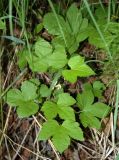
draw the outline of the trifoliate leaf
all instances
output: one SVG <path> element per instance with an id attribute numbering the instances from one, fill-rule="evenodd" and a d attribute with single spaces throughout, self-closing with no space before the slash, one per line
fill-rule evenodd
<path id="1" fill-rule="evenodd" d="M 98 120 L 100 119 L 98 119 L 91 114 L 89 112 L 88 114 L 84 112 L 85 113 L 82 112 L 79 117 L 80 117 L 81 123 L 82 123 L 84 127 L 90 127 L 99 129 L 101 126 L 101 122 Z"/>
<path id="2" fill-rule="evenodd" d="M 31 79 L 31 81 L 25 81 L 23 82 L 21 87 L 21 91 L 17 89 L 12 89 L 8 91 L 7 96 L 7 103 L 12 106 L 17 106 L 17 113 L 20 118 L 22 118 L 30 116 L 34 114 L 38 111 L 39 107 L 36 103 L 34 103 L 35 98 L 37 97 L 37 93 L 36 92 L 37 88 L 36 83 L 35 85 L 33 81 L 36 79 Z"/>
<path id="3" fill-rule="evenodd" d="M 24 97 L 22 96 L 21 91 L 20 91 L 17 89 L 12 89 L 8 91 L 6 97 L 7 103 L 11 106 L 18 106 L 21 102 L 22 100 L 23 102 Z"/>
<path id="4" fill-rule="evenodd" d="M 70 120 L 64 121 L 62 125 L 60 125 L 54 120 L 48 120 L 48 121 L 44 123 L 41 131 L 40 131 L 38 139 L 41 140 L 46 140 L 52 137 L 52 141 L 57 150 L 61 153 L 66 149 L 67 149 L 70 144 L 70 138 L 73 138 L 77 140 L 84 140 L 82 131 L 79 126 L 78 123 L 75 122 Z"/>
<path id="5" fill-rule="evenodd" d="M 72 138 L 78 140 L 82 140 L 80 141 L 84 140 L 83 133 L 80 127 L 79 128 L 79 124 L 76 122 L 67 120 L 63 122 L 62 126 L 66 129 L 68 130 L 68 135 Z"/>
<path id="6" fill-rule="evenodd" d="M 81 110 L 84 109 L 85 106 L 91 105 L 94 101 L 94 96 L 91 90 L 84 90 L 86 91 L 82 91 L 84 92 L 77 95 L 77 99 L 78 105 Z"/>
<path id="7" fill-rule="evenodd" d="M 35 99 L 37 96 L 36 92 L 37 88 L 37 86 L 31 82 L 27 81 L 24 81 L 22 84 L 21 88 L 22 94 L 24 98 L 25 101 L 26 99 L 26 101 Z"/>
<path id="8" fill-rule="evenodd" d="M 46 101 L 43 105 L 41 110 L 43 111 L 46 118 L 49 119 L 55 118 L 58 112 L 58 108 L 56 104 L 50 101 Z"/>
<path id="9" fill-rule="evenodd" d="M 84 83 L 84 91 L 80 94 L 77 95 L 77 102 L 79 109 L 80 107 L 81 112 L 79 117 L 84 127 L 91 127 L 99 129 L 101 125 L 101 123 L 99 119 L 97 118 L 101 118 L 101 119 L 107 116 L 110 110 L 110 107 L 105 104 L 100 102 L 94 103 L 94 94 L 93 89 L 91 85 L 91 84 L 86 83 L 85 85 Z"/>
<path id="10" fill-rule="evenodd" d="M 66 119 L 70 120 L 75 121 L 75 117 L 74 110 L 70 107 L 58 106 L 58 113 L 61 119 L 68 120 Z"/>
<path id="11" fill-rule="evenodd" d="M 32 59 L 29 58 L 28 61 L 29 65 L 32 70 L 32 71 L 37 72 L 46 72 L 49 67 L 53 68 L 54 69 L 59 69 L 64 67 L 67 63 L 67 56 L 65 50 L 65 48 L 59 44 L 59 45 L 54 46 L 55 48 L 53 52 L 52 47 L 50 44 L 50 43 L 45 40 L 41 38 L 36 42 L 35 47 L 35 52 L 32 57 Z"/>
<path id="12" fill-rule="evenodd" d="M 56 117 L 57 115 L 58 114 L 61 119 L 63 119 L 68 120 L 66 119 L 70 120 L 74 120 L 73 121 L 75 120 L 75 116 L 74 111 L 71 107 L 70 109 L 70 106 L 67 106 L 59 105 L 55 103 L 50 101 L 46 101 L 43 105 L 41 109 L 41 111 L 43 111 L 46 118 L 48 119 L 52 119 Z"/>
<path id="13" fill-rule="evenodd" d="M 42 128 L 40 132 L 39 133 L 38 139 L 41 140 L 47 140 L 48 139 L 55 134 L 59 127 L 58 123 L 56 122 L 58 121 L 52 120 L 48 120 L 48 121 L 44 123 Z"/>
<path id="14" fill-rule="evenodd" d="M 85 128 L 86 127 L 93 127 L 99 129 L 101 125 L 101 124 L 98 118 L 104 118 L 109 113 L 110 109 L 110 107 L 102 103 L 98 102 L 99 103 L 96 103 L 92 105 L 87 104 L 86 106 L 83 106 L 83 110 L 80 106 L 81 112 L 81 113 L 79 117 L 80 117 L 81 121 Z"/>
<path id="15" fill-rule="evenodd" d="M 99 118 L 103 118 L 109 113 L 110 109 L 110 107 L 103 103 L 99 102 L 92 104 L 94 100 L 94 96 L 91 95 L 92 93 L 88 91 L 84 91 L 82 94 L 78 94 L 77 99 L 79 107 L 83 112 L 86 112 L 92 114 L 92 115 L 97 117 Z M 88 98 L 85 98 L 86 96 Z M 85 102 L 84 100 L 85 99 Z"/>
<path id="16" fill-rule="evenodd" d="M 52 139 L 53 143 L 58 151 L 61 153 L 65 150 L 67 149 L 70 144 L 70 139 L 68 135 L 67 131 L 64 127 L 60 126 L 59 129 L 55 130 L 55 133 Z"/>
<path id="17" fill-rule="evenodd" d="M 59 69 L 64 67 L 65 66 L 67 62 L 67 58 L 64 47 L 60 46 L 58 46 L 54 51 L 52 55 L 50 56 L 48 61 L 49 65 L 50 66 L 55 69 Z"/>
<path id="18" fill-rule="evenodd" d="M 52 34 L 53 35 L 62 35 L 62 31 L 63 32 L 63 34 L 66 29 L 66 24 L 62 16 L 58 15 L 59 14 L 55 15 L 53 14 L 55 13 L 50 12 L 52 13 L 49 13 L 45 14 L 44 18 L 43 19 L 43 23 L 46 30 L 47 28 L 48 33 Z M 57 15 L 57 19 L 56 17 Z"/>
<path id="19" fill-rule="evenodd" d="M 85 29 L 86 29 L 88 24 L 88 20 L 86 18 L 82 19 L 82 15 L 80 10 L 78 10 L 77 6 L 74 4 L 72 4 L 69 8 L 66 14 L 66 22 L 63 17 L 57 14 L 52 13 L 47 13 L 44 17 L 43 23 L 45 28 L 48 32 L 49 33 L 56 36 L 52 41 L 53 45 L 58 45 L 56 44 L 63 46 L 67 49 L 70 54 L 74 53 L 78 48 L 79 46 L 79 42 L 86 39 L 88 36 L 88 34 L 84 32 L 84 37 L 82 33 Z M 81 37 L 80 39 L 80 35 L 81 33 Z M 77 33 L 81 32 L 80 33 L 80 34 Z"/>
<path id="20" fill-rule="evenodd" d="M 72 83 L 76 82 L 78 76 L 81 77 L 85 77 L 90 76 L 95 74 L 95 73 L 88 65 L 84 63 L 84 58 L 80 56 L 73 56 L 75 57 L 71 57 L 68 63 L 69 67 L 70 65 L 71 70 L 64 70 L 62 73 L 65 79 L 71 82 Z"/>
<path id="21" fill-rule="evenodd" d="M 71 94 L 65 93 L 61 93 L 60 95 L 59 93 L 58 100 L 57 104 L 61 106 L 70 106 L 76 103 L 75 99 L 71 96 L 69 95 Z"/>
<path id="22" fill-rule="evenodd" d="M 72 57 L 69 61 L 68 64 L 72 70 L 78 70 L 78 75 L 81 77 L 89 76 L 95 74 L 93 70 L 87 65 L 84 63 L 84 58 L 80 56 L 76 56 Z"/>
<path id="23" fill-rule="evenodd" d="M 28 117 L 32 115 L 33 115 L 38 112 L 39 106 L 35 103 L 32 101 L 25 101 L 27 102 L 23 102 L 22 105 L 21 103 L 19 107 L 17 107 L 17 114 L 18 114 L 20 118 Z"/>
<path id="24" fill-rule="evenodd" d="M 51 92 L 51 91 L 46 85 L 42 84 L 40 88 L 40 93 L 41 97 L 46 97 L 50 96 Z"/>

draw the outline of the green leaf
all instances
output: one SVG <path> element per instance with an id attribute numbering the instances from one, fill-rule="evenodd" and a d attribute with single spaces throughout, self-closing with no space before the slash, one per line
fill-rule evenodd
<path id="1" fill-rule="evenodd" d="M 78 68 L 78 75 L 81 77 L 87 77 L 93 75 L 95 75 L 95 73 L 88 65 L 84 64 L 82 65 Z"/>
<path id="2" fill-rule="evenodd" d="M 32 101 L 25 101 L 27 102 L 23 102 L 23 103 L 18 106 L 20 107 L 17 107 L 17 114 L 18 114 L 20 118 L 28 117 L 32 115 L 33 115 L 38 112 L 39 106 L 35 103 Z"/>
<path id="3" fill-rule="evenodd" d="M 58 113 L 60 115 L 58 116 L 62 119 L 68 120 L 66 119 L 70 120 L 73 120 L 74 122 L 75 118 L 74 110 L 68 106 L 67 106 L 62 103 L 62 106 L 60 103 L 60 105 L 50 101 L 46 101 L 43 105 L 41 109 L 41 111 L 43 111 L 46 118 L 48 119 L 52 119 L 56 117 Z M 72 104 L 71 100 L 70 103 L 71 104 Z"/>
<path id="4" fill-rule="evenodd" d="M 58 108 L 56 104 L 50 101 L 46 101 L 43 105 L 41 110 L 43 111 L 46 118 L 49 119 L 55 118 L 58 112 Z"/>
<path id="5" fill-rule="evenodd" d="M 99 129 L 101 125 L 101 124 L 98 118 L 102 118 L 106 117 L 110 110 L 110 107 L 105 104 L 101 103 L 102 102 L 98 102 L 92 105 L 87 105 L 83 107 L 83 110 L 81 107 L 81 112 L 80 117 L 81 121 L 85 128 L 86 126 L 91 127 Z"/>
<path id="6" fill-rule="evenodd" d="M 46 140 L 50 138 L 52 138 L 52 141 L 57 150 L 61 153 L 66 149 L 67 149 L 70 144 L 70 137 L 75 139 L 77 140 L 81 140 L 85 139 L 83 137 L 83 133 L 78 124 L 79 123 L 74 122 L 70 120 L 64 121 L 62 125 L 58 125 L 58 124 L 55 120 L 52 120 L 48 121 L 44 123 L 41 131 L 40 131 L 38 139 L 41 140 Z"/>
<path id="7" fill-rule="evenodd" d="M 0 22 L 0 30 L 4 30 L 6 28 L 5 21 L 4 23 L 1 19 Z"/>
<path id="8" fill-rule="evenodd" d="M 98 7 L 95 11 L 95 17 L 97 21 L 99 19 L 105 22 L 106 24 L 107 20 L 108 12 L 107 6 L 106 8 L 101 8 L 103 7 L 99 6 Z"/>
<path id="9" fill-rule="evenodd" d="M 75 117 L 74 110 L 70 107 L 66 107 L 62 106 L 64 107 L 59 106 L 58 109 L 58 113 L 61 119 L 68 120 L 70 120 L 75 121 Z"/>
<path id="10" fill-rule="evenodd" d="M 67 46 L 65 44 L 64 40 L 62 36 L 58 36 L 56 37 L 52 40 L 52 44 L 55 46 L 60 45 L 66 47 L 69 53 L 71 54 L 75 52 L 78 48 L 79 47 L 79 43 L 76 41 L 76 37 L 73 35 L 67 32 L 64 33 Z"/>
<path id="11" fill-rule="evenodd" d="M 29 56 L 29 53 L 27 49 L 25 49 L 19 52 L 18 53 L 18 64 L 21 70 L 22 69 L 27 65 L 27 56 Z"/>
<path id="12" fill-rule="evenodd" d="M 24 81 L 22 84 L 21 88 L 22 94 L 24 98 L 24 100 L 28 101 L 31 100 L 35 99 L 37 96 L 36 89 L 37 91 L 37 86 L 31 82 L 27 81 Z"/>
<path id="13" fill-rule="evenodd" d="M 71 94 L 65 93 L 61 93 L 60 95 L 59 93 L 58 100 L 57 104 L 61 106 L 70 106 L 76 103 L 75 99 L 71 96 L 69 95 Z"/>
<path id="14" fill-rule="evenodd" d="M 69 67 L 70 65 L 71 70 L 66 70 L 62 71 L 62 73 L 65 79 L 71 82 L 72 83 L 76 82 L 78 76 L 81 77 L 85 77 L 90 76 L 95 74 L 95 73 L 88 65 L 84 63 L 84 58 L 78 55 L 78 56 L 71 57 L 68 63 Z"/>
<path id="15" fill-rule="evenodd" d="M 32 55 L 32 60 L 29 59 L 28 62 L 30 67 L 33 72 L 46 72 L 48 68 L 47 57 L 40 59 L 39 57 L 33 56 Z"/>
<path id="16" fill-rule="evenodd" d="M 82 15 L 80 11 L 78 10 L 77 6 L 73 3 L 69 8 L 66 15 L 67 21 L 67 25 L 68 23 L 71 29 L 71 32 L 73 32 L 73 34 L 77 34 L 77 33 L 79 30 L 80 25 L 82 21 Z"/>
<path id="17" fill-rule="evenodd" d="M 89 112 L 88 114 L 84 112 L 83 114 L 83 111 L 80 115 L 80 119 L 82 124 L 83 124 L 84 127 L 90 127 L 100 129 L 101 125 L 101 122 L 98 120 L 100 119 L 98 119 L 91 114 Z"/>
<path id="18" fill-rule="evenodd" d="M 39 79 L 33 78 L 32 78 L 28 81 L 34 84 L 38 87 L 40 84 L 40 83 Z"/>
<path id="19" fill-rule="evenodd" d="M 42 128 L 40 132 L 39 133 L 38 140 L 44 140 L 48 139 L 55 134 L 59 127 L 58 123 L 56 122 L 58 121 L 52 120 L 48 120 L 48 121 L 44 123 Z"/>
<path id="20" fill-rule="evenodd" d="M 72 70 L 64 70 L 63 69 L 62 74 L 65 79 L 66 80 L 72 83 L 75 83 L 77 80 L 78 75 L 78 71 Z"/>
<path id="21" fill-rule="evenodd" d="M 59 45 L 54 46 L 55 48 L 53 52 L 52 47 L 49 42 L 45 41 L 45 40 L 41 38 L 36 42 L 35 47 L 35 52 L 32 57 L 32 59 L 29 58 L 28 61 L 29 65 L 32 70 L 32 71 L 37 72 L 46 72 L 48 68 L 59 69 L 63 68 L 67 63 L 67 56 L 65 50 L 65 48 L 63 46 Z"/>
<path id="22" fill-rule="evenodd" d="M 40 93 L 41 97 L 46 97 L 50 96 L 51 92 L 51 91 L 46 85 L 42 84 L 40 88 Z"/>
<path id="23" fill-rule="evenodd" d="M 21 91 L 20 91 L 17 89 L 12 89 L 8 91 L 6 96 L 7 102 L 10 106 L 18 106 L 21 102 L 22 100 L 23 102 L 24 97 L 22 96 Z"/>
<path id="24" fill-rule="evenodd" d="M 101 118 L 102 118 L 106 117 L 110 110 L 110 107 L 103 103 L 99 102 L 96 103 L 92 105 L 91 113 L 95 116 Z"/>
<path id="25" fill-rule="evenodd" d="M 102 93 L 105 88 L 104 84 L 99 81 L 95 81 L 93 84 L 93 90 L 95 97 L 101 98 L 102 97 Z"/>
<path id="26" fill-rule="evenodd" d="M 91 84 L 87 82 L 88 83 L 86 83 L 83 85 L 84 91 L 93 91 L 92 85 Z"/>
<path id="27" fill-rule="evenodd" d="M 45 15 L 43 19 L 43 23 L 46 30 L 47 28 L 48 33 L 52 34 L 53 35 L 61 35 L 61 31 L 58 24 L 57 20 L 54 14 L 55 13 L 50 12 L 52 13 L 49 13 L 45 14 Z M 57 14 L 57 17 L 60 25 L 63 32 L 66 30 L 66 24 L 62 16 L 61 16 Z"/>
<path id="28" fill-rule="evenodd" d="M 72 70 L 79 70 L 80 69 L 80 65 L 81 67 L 84 63 L 84 57 L 78 56 L 74 56 L 73 58 L 72 56 L 68 62 L 68 64 Z"/>
<path id="29" fill-rule="evenodd" d="M 16 44 L 20 44 L 25 45 L 25 42 L 19 38 L 17 38 L 13 36 L 4 36 L 4 35 L 0 37 L 10 40 Z"/>
<path id="30" fill-rule="evenodd" d="M 64 47 L 60 46 L 57 46 L 57 47 L 54 51 L 52 55 L 50 56 L 48 61 L 49 65 L 50 66 L 55 69 L 59 69 L 64 67 L 65 66 L 67 62 L 67 58 Z"/>
<path id="31" fill-rule="evenodd" d="M 77 42 L 77 40 L 75 36 L 71 34 L 68 33 L 66 36 L 67 48 L 68 52 L 71 54 L 75 52 L 75 50 L 76 52 L 79 46 L 79 42 Z"/>
<path id="32" fill-rule="evenodd" d="M 62 126 L 66 129 L 68 130 L 68 135 L 72 138 L 78 140 L 82 140 L 80 141 L 84 140 L 83 133 L 80 127 L 79 128 L 79 124 L 76 122 L 67 120 L 63 122 Z"/>
<path id="33" fill-rule="evenodd" d="M 55 133 L 52 139 L 53 143 L 58 151 L 61 153 L 65 150 L 67 149 L 70 144 L 70 139 L 68 135 L 67 130 L 61 126 L 60 125 L 59 129 L 55 130 Z"/>
<path id="34" fill-rule="evenodd" d="M 35 53 L 33 53 L 32 58 L 31 60 L 29 57 L 28 62 L 29 64 L 31 69 L 33 70 L 31 71 L 38 72 L 46 72 L 49 66 L 48 64 L 49 58 L 49 57 L 52 53 L 52 49 L 53 51 L 52 47 L 49 42 L 48 42 L 42 38 L 39 38 L 35 44 L 34 49 L 35 47 Z"/>
<path id="35" fill-rule="evenodd" d="M 37 34 L 42 31 L 43 27 L 43 23 L 39 23 L 39 24 L 35 26 L 34 33 Z"/>
<path id="36" fill-rule="evenodd" d="M 81 110 L 84 109 L 85 106 L 91 105 L 94 101 L 94 96 L 91 90 L 84 90 L 86 91 L 82 91 L 84 92 L 77 95 L 77 101 L 80 109 L 81 107 Z"/>
<path id="37" fill-rule="evenodd" d="M 34 100 L 37 96 L 36 92 L 37 88 L 36 84 L 33 83 L 37 81 L 35 79 L 31 79 L 31 83 L 30 81 L 25 81 L 23 82 L 21 87 L 21 91 L 17 89 L 12 89 L 7 92 L 7 103 L 12 106 L 17 106 L 17 113 L 20 118 L 22 118 L 30 116 L 38 112 L 39 107 L 35 102 L 34 104 Z"/>
<path id="38" fill-rule="evenodd" d="M 69 61 L 68 64 L 72 70 L 78 70 L 78 75 L 81 77 L 89 76 L 94 74 L 94 72 L 89 66 L 84 63 L 84 58 L 80 56 L 76 56 L 72 57 Z"/>
<path id="39" fill-rule="evenodd" d="M 97 48 L 101 48 L 102 49 L 107 50 L 107 47 L 110 47 L 111 43 L 113 42 L 116 37 L 116 35 L 115 34 L 111 34 L 110 31 L 109 33 L 107 27 L 105 30 L 105 23 L 100 29 L 102 33 L 105 40 L 106 44 L 102 41 L 102 39 L 97 31 L 94 27 L 90 26 L 89 25 L 89 29 L 88 27 L 87 29 L 89 33 L 89 39 L 88 39 L 90 44 L 91 44 L 97 47 Z"/>
<path id="40" fill-rule="evenodd" d="M 55 45 L 59 44 L 65 47 L 71 55 L 73 53 L 78 49 L 79 45 L 79 41 L 80 42 L 88 37 L 88 34 L 84 32 L 84 36 L 83 37 L 82 31 L 84 31 L 88 26 L 88 20 L 86 18 L 82 19 L 82 15 L 80 11 L 81 10 L 78 10 L 77 6 L 73 3 L 69 8 L 66 14 L 66 22 L 63 17 L 57 14 L 58 15 L 54 15 L 54 13 L 47 13 L 44 17 L 43 23 L 45 28 L 48 32 L 49 33 L 56 36 L 52 41 L 53 44 Z M 81 33 L 79 35 L 79 31 Z M 80 35 L 81 34 L 81 37 L 80 39 Z"/>
<path id="41" fill-rule="evenodd" d="M 79 43 L 83 41 L 88 38 L 89 34 L 88 30 L 84 29 L 84 30 L 79 31 L 77 37 L 76 36 L 76 41 Z"/>
<path id="42" fill-rule="evenodd" d="M 39 59 L 40 57 L 41 59 L 47 56 L 48 54 L 49 56 L 52 52 L 52 47 L 49 42 L 48 42 L 42 38 L 39 38 L 35 44 L 35 53 L 38 57 L 39 55 Z"/>
<path id="43" fill-rule="evenodd" d="M 105 104 L 100 102 L 94 103 L 94 98 L 93 89 L 91 85 L 92 84 L 85 83 L 84 86 L 84 91 L 80 94 L 77 95 L 77 102 L 79 109 L 80 107 L 81 112 L 79 118 L 80 116 L 81 123 L 82 123 L 84 127 L 91 127 L 99 129 L 101 125 L 101 123 L 99 119 L 97 118 L 101 118 L 101 119 L 107 116 L 110 111 L 110 107 Z M 100 84 L 99 87 L 101 86 Z"/>
<path id="44" fill-rule="evenodd" d="M 80 32 L 86 30 L 86 29 L 88 26 L 88 19 L 87 18 L 83 18 L 80 28 Z"/>

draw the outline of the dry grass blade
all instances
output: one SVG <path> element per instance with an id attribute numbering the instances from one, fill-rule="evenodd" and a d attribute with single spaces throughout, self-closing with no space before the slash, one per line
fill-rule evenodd
<path id="1" fill-rule="evenodd" d="M 20 145 L 21 146 L 23 145 L 31 129 L 35 122 L 34 120 L 28 129 Z M 18 147 L 18 149 L 17 149 L 15 154 L 12 159 L 13 160 L 15 160 L 18 154 L 21 149 L 21 147 Z"/>
<path id="2" fill-rule="evenodd" d="M 15 142 L 9 137 L 5 134 L 2 135 L 4 135 L 4 139 L 5 138 L 10 141 L 8 142 L 11 142 L 11 144 L 15 145 L 22 148 L 22 149 L 26 150 L 36 156 L 37 156 L 42 160 L 50 160 L 52 159 L 41 156 L 29 149 Z M 2 133 L 1 129 L 0 132 Z"/>
<path id="3" fill-rule="evenodd" d="M 8 124 L 11 111 L 11 107 L 10 107 L 8 112 L 7 117 L 4 128 L 2 134 L 1 138 L 0 139 L 0 147 L 1 145 L 2 144 L 4 135 L 7 129 Z"/>

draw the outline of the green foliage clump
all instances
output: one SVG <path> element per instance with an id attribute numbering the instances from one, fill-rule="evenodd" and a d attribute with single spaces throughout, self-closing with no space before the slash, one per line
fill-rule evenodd
<path id="1" fill-rule="evenodd" d="M 100 129 L 101 125 L 101 119 L 107 116 L 111 108 L 99 100 L 104 96 L 102 94 L 105 87 L 100 81 L 95 81 L 92 85 L 88 83 L 84 84 L 82 93 L 72 96 L 68 93 L 64 92 L 64 89 L 61 85 L 61 89 L 57 91 L 52 87 L 63 75 L 63 78 L 71 83 L 76 83 L 79 76 L 80 77 L 88 77 L 96 74 L 86 62 L 84 57 L 80 55 L 78 50 L 80 43 L 88 38 L 89 42 L 99 48 L 104 49 L 108 49 L 105 47 L 114 48 L 115 40 L 118 39 L 117 29 L 118 25 L 116 22 L 111 22 L 105 27 L 106 13 L 103 19 L 100 17 L 103 15 L 100 8 L 96 9 L 95 16 L 100 29 L 104 36 L 107 45 L 106 47 L 99 35 L 91 21 L 89 25 L 88 19 L 83 16 L 81 9 L 78 9 L 74 2 L 68 9 L 65 17 L 53 12 L 46 13 L 43 18 L 42 24 L 36 27 L 34 32 L 40 32 L 44 28 L 51 36 L 51 41 L 47 41 L 42 37 L 39 36 L 36 41 L 35 44 L 29 45 L 29 50 L 25 48 L 18 53 L 18 65 L 21 70 L 26 67 L 28 62 L 29 67 L 33 73 L 46 73 L 46 72 L 50 75 L 51 81 L 48 86 L 44 84 L 40 84 L 38 80 L 34 79 L 28 80 L 23 82 L 20 89 L 11 89 L 7 92 L 6 99 L 7 103 L 12 107 L 16 107 L 17 113 L 20 118 L 28 117 L 34 115 L 39 111 L 43 113 L 46 120 L 43 124 L 43 126 L 38 136 L 38 140 L 46 140 L 51 139 L 57 150 L 62 153 L 69 146 L 72 139 L 83 141 L 84 137 L 83 132 L 80 126 L 81 123 L 85 127 L 91 127 L 95 128 Z M 62 73 L 53 79 L 54 75 L 59 71 Z M 80 111 L 76 112 L 75 108 L 76 108 Z M 76 114 L 78 115 L 76 120 Z"/>
<path id="2" fill-rule="evenodd" d="M 21 119 L 22 118 L 27 117 L 32 115 L 38 112 L 39 106 L 34 101 L 37 97 L 38 96 L 37 91 L 37 86 L 33 83 L 30 81 L 24 81 L 21 86 L 21 90 L 16 89 L 12 89 L 7 92 L 7 103 L 11 106 L 16 107 L 17 105 L 17 113 Z"/>

